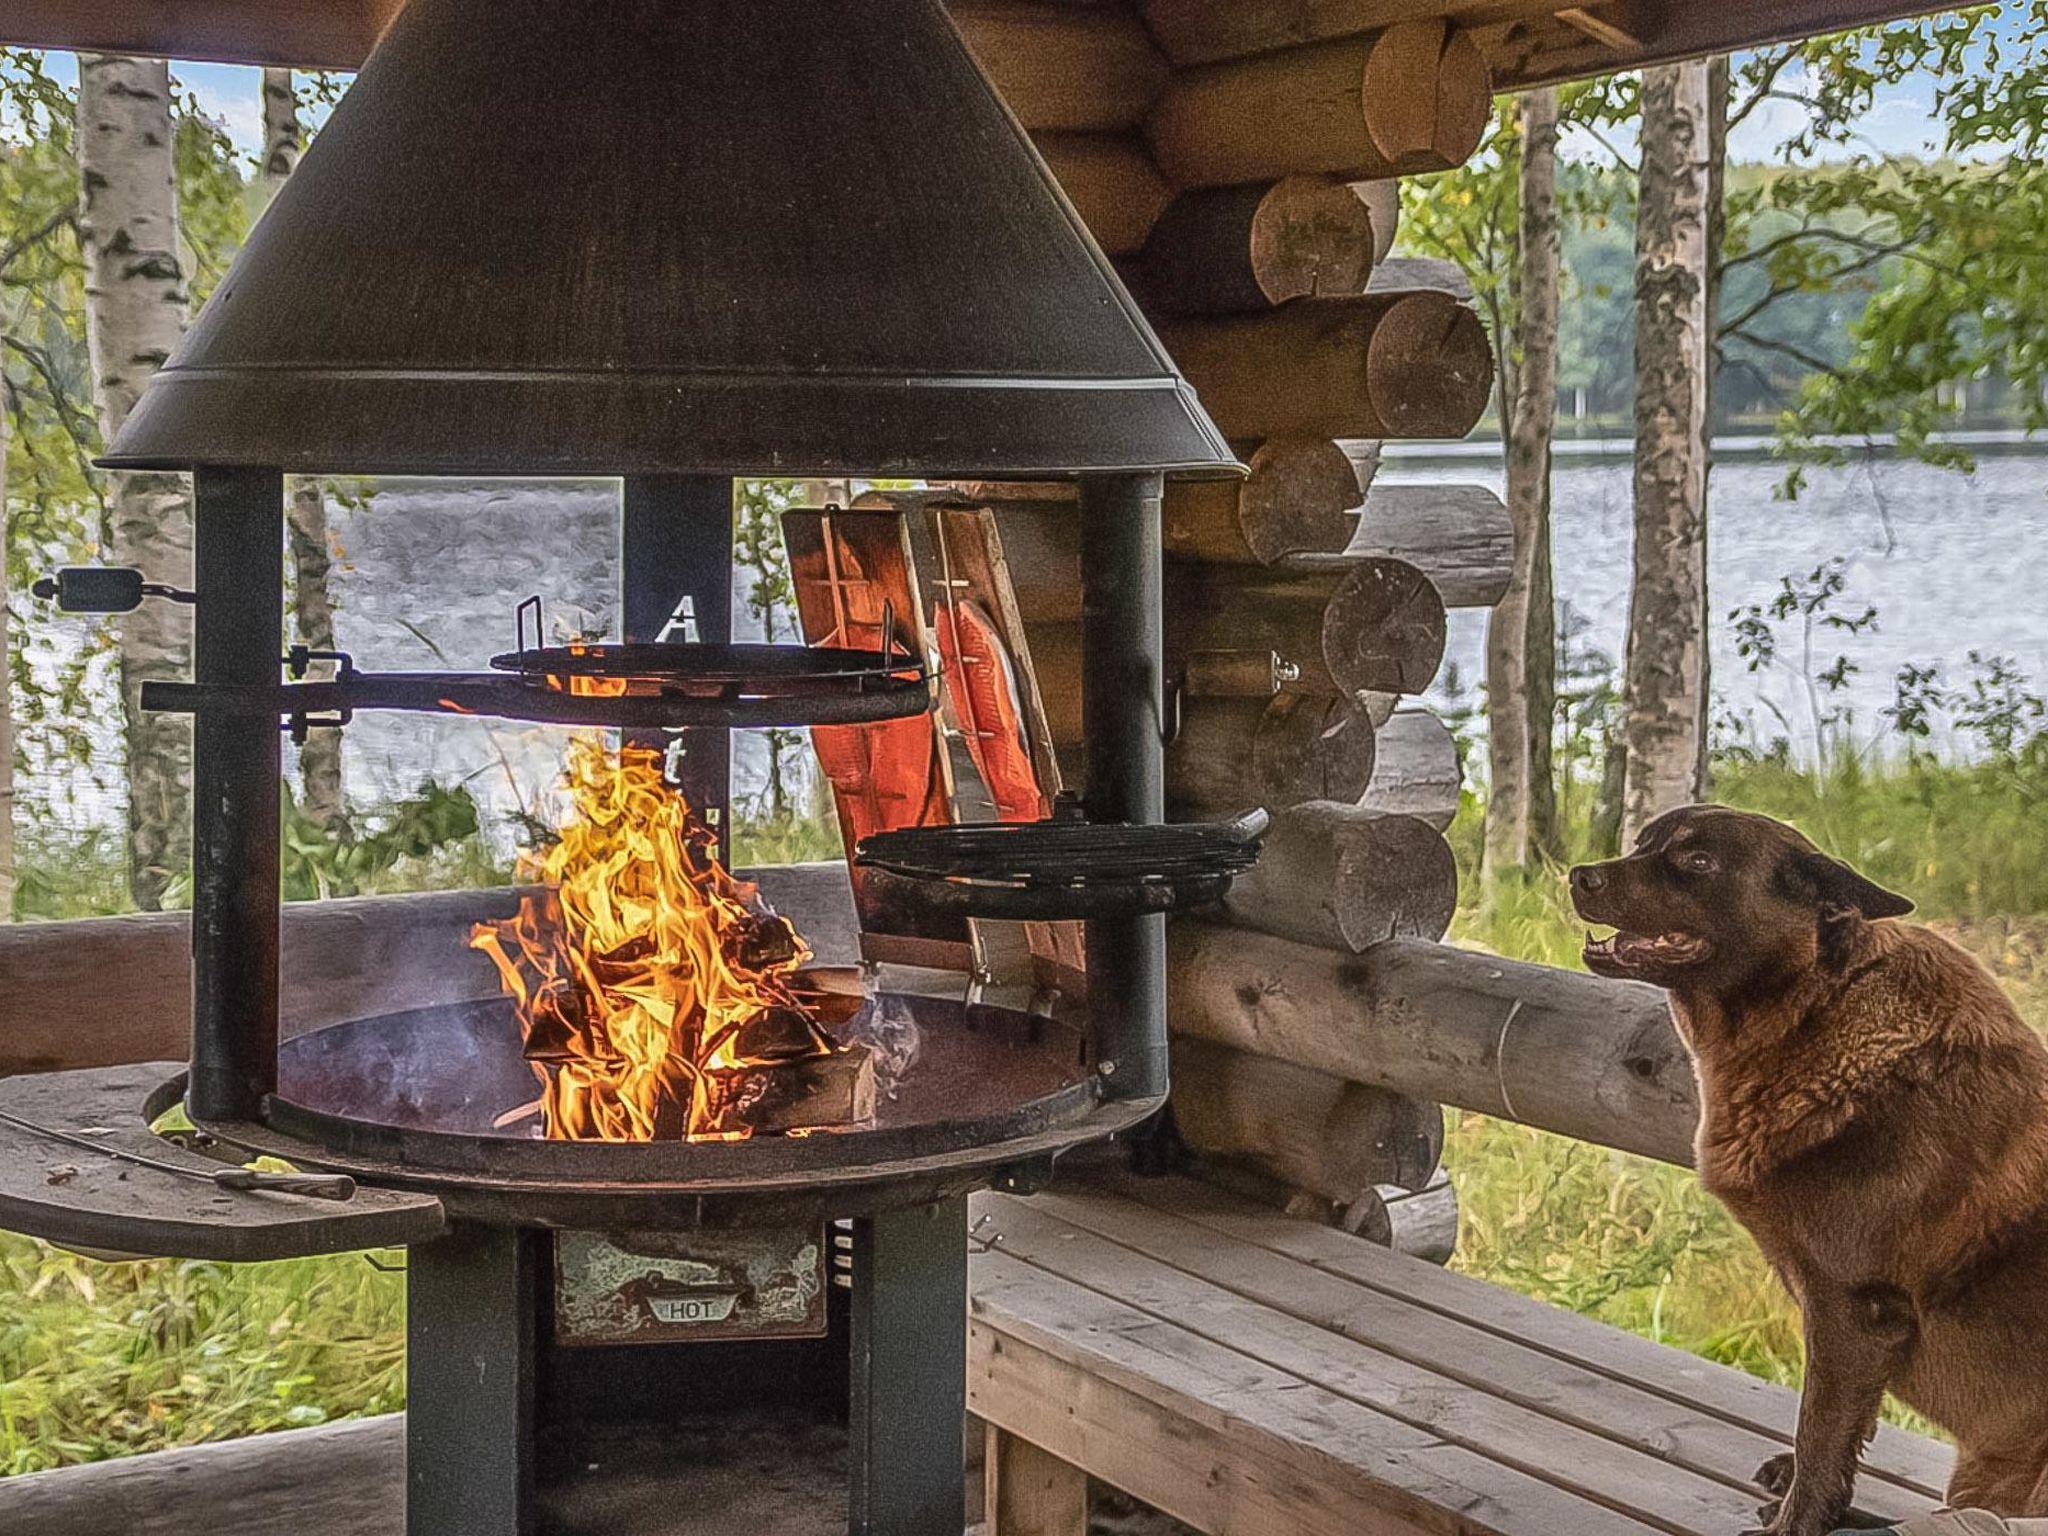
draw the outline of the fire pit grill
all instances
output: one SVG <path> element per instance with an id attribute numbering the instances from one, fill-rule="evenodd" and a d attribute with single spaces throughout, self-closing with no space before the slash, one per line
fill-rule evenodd
<path id="1" fill-rule="evenodd" d="M 189 1075 L 136 1103 L 121 1145 L 152 1145 L 143 1121 L 181 1097 L 205 1144 L 176 1158 L 265 1152 L 360 1180 L 357 1209 L 283 1193 L 214 1193 L 205 1177 L 153 1173 L 153 1215 L 103 1168 L 78 1171 L 75 1198 L 0 1180 L 0 1213 L 110 1247 L 250 1258 L 409 1239 L 407 1525 L 410 1536 L 550 1536 L 560 1484 L 626 1418 L 669 1437 L 746 1410 L 783 1425 L 845 1424 L 846 1501 L 817 1527 L 865 1536 L 960 1536 L 967 1190 L 993 1182 L 1031 1188 L 1062 1149 L 1135 1125 L 1164 1102 L 1167 1070 L 1162 899 L 1216 888 L 1237 858 L 1149 830 L 1163 820 L 1160 498 L 1165 474 L 1236 475 L 1233 458 L 935 0 L 764 0 L 706 7 L 596 0 L 411 0 L 390 28 L 186 337 L 109 445 L 108 467 L 193 474 L 194 678 L 147 685 L 143 704 L 194 716 L 193 1038 Z M 734 477 L 1078 480 L 1088 800 L 1062 875 L 1034 854 L 996 883 L 1086 915 L 1087 998 L 1073 1019 L 886 992 L 873 1005 L 922 1037 L 922 1054 L 885 1081 L 880 1017 L 866 1052 L 813 1040 L 816 1070 L 854 1068 L 845 1117 L 712 1131 L 747 1139 L 621 1144 L 534 1140 L 518 1114 L 540 1082 L 503 1000 L 363 1018 L 280 1043 L 280 732 L 344 726 L 366 708 L 476 714 L 614 728 L 655 751 L 715 850 L 730 796 L 728 726 L 897 721 L 935 708 L 919 613 L 872 651 L 737 646 L 732 635 Z M 618 642 L 565 648 L 522 643 L 488 673 L 363 673 L 341 656 L 281 658 L 285 474 L 620 477 L 622 617 Z M 74 1129 L 135 1094 L 133 1069 L 64 1085 Z M 688 1128 L 714 1072 L 787 1074 L 785 1058 L 748 1054 L 736 1068 L 693 1057 Z M 655 1510 L 690 1506 L 689 1461 L 654 1457 Z M 749 1265 L 804 1293 L 802 1306 L 748 1308 Z M 739 1339 L 690 1331 L 753 1316 L 804 1319 Z M 615 1293 L 562 1295 L 598 1275 L 623 1277 Z M 786 999 L 730 1027 L 787 1022 Z M 547 101 L 552 110 L 504 116 L 504 100 Z M 602 1349 L 563 1320 L 598 1317 Z M 635 1514 L 619 1536 L 669 1527 Z"/>

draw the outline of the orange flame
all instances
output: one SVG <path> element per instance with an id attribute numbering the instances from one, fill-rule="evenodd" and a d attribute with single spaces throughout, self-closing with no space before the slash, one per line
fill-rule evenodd
<path id="1" fill-rule="evenodd" d="M 565 776 L 574 811 L 555 844 L 530 863 L 546 892 L 523 900 L 517 918 L 475 927 L 470 944 L 494 959 L 525 1036 L 527 1055 L 541 1080 L 543 1121 L 549 1138 L 618 1141 L 745 1138 L 743 1078 L 749 1070 L 833 1054 L 838 1048 L 800 1004 L 789 980 L 810 954 L 789 923 L 759 908 L 754 887 L 735 878 L 712 854 L 713 839 L 662 777 L 657 753 L 632 746 L 614 754 L 599 738 L 580 738 L 572 747 Z"/>

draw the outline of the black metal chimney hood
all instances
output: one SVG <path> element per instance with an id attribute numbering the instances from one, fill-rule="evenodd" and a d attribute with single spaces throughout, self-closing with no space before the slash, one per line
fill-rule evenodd
<path id="1" fill-rule="evenodd" d="M 111 467 L 281 466 L 288 472 L 459 474 L 831 474 L 1001 477 L 1105 472 L 1232 473 L 1233 457 L 935 0 L 414 0 L 389 31 L 171 361 L 154 379 L 103 461 Z"/>

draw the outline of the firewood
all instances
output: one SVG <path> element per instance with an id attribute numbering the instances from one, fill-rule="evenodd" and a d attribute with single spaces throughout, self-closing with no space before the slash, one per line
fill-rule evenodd
<path id="1" fill-rule="evenodd" d="M 1136 252 L 1144 245 L 1156 221 L 1172 199 L 1172 190 L 1137 137 L 1103 133 L 1045 133 L 1034 135 L 1034 144 L 1098 244 L 1111 256 Z"/>
<path id="2" fill-rule="evenodd" d="M 1395 939 L 1354 955 L 1186 918 L 1169 925 L 1169 974 L 1175 1031 L 1280 1057 L 1311 1069 L 1677 1163 L 1691 1162 L 1698 1094 L 1688 1058 L 1673 1029 L 1666 995 L 1651 986 L 1610 981 L 1409 939 Z"/>
<path id="3" fill-rule="evenodd" d="M 1023 126 L 1030 130 L 1083 131 L 1131 129 L 1141 124 L 1167 78 L 1168 64 L 1134 16 L 1119 7 L 1081 9 L 1021 0 L 962 0 L 948 8 L 978 64 Z"/>
<path id="4" fill-rule="evenodd" d="M 1477 424 L 1494 385 L 1490 343 L 1475 313 L 1438 292 L 1424 291 L 1343 299 L 1302 300 L 1262 315 L 1173 321 L 1160 326 L 1161 338 L 1219 426 L 1231 438 L 1326 437 L 1335 439 L 1461 437 Z"/>
<path id="5" fill-rule="evenodd" d="M 1504 504 L 1491 489 L 1479 486 L 1393 485 L 1375 484 L 1366 496 L 1357 531 L 1343 555 L 1333 557 L 1310 554 L 1290 557 L 1281 563 L 1290 571 L 1327 574 L 1361 558 L 1400 560 L 1422 571 L 1436 588 L 1446 607 L 1492 607 L 1505 595 L 1512 572 L 1514 537 Z"/>
<path id="6" fill-rule="evenodd" d="M 1443 1141 L 1443 1115 L 1437 1107 L 1268 1057 L 1184 1035 L 1173 1041 L 1171 1064 L 1174 1120 L 1186 1143 L 1202 1156 L 1250 1166 L 1284 1185 L 1343 1208 L 1365 1201 L 1372 1214 L 1384 1220 L 1384 1204 L 1377 1187 L 1425 1186 L 1437 1172 Z"/>
<path id="7" fill-rule="evenodd" d="M 1373 722 L 1366 713 L 1343 699 L 1284 694 L 1272 699 L 1186 699 L 1178 736 L 1166 755 L 1168 800 L 1182 815 L 1233 814 L 1252 806 L 1282 807 L 1316 799 L 1356 800 L 1370 782 L 1373 759 Z"/>
<path id="8" fill-rule="evenodd" d="M 1460 806 L 1463 786 L 1463 770 L 1458 742 L 1447 725 L 1427 708 L 1411 707 L 1399 709 L 1379 728 L 1373 776 L 1359 805 L 1368 810 L 1414 816 L 1441 832 L 1449 826 Z"/>
<path id="9" fill-rule="evenodd" d="M 1320 800 L 1277 810 L 1259 863 L 1236 880 L 1221 909 L 1230 924 L 1324 947 L 1358 952 L 1393 936 L 1439 940 L 1449 927 L 1457 905 L 1458 880 L 1455 860 L 1442 834 L 1418 819 Z"/>
<path id="10" fill-rule="evenodd" d="M 1207 651 L 1270 649 L 1300 669 L 1298 689 L 1346 694 L 1419 694 L 1433 680 L 1442 661 L 1447 627 L 1443 603 L 1424 574 L 1400 561 L 1363 560 L 1306 573 L 1175 563 L 1167 573 L 1169 649 L 1181 655 Z"/>
<path id="11" fill-rule="evenodd" d="M 1175 64 L 1184 66 L 1275 51 L 1314 42 L 1372 31 L 1408 21 L 1434 18 L 1474 8 L 1474 0 L 1317 0 L 1313 5 L 1297 0 L 1143 0 L 1141 11 L 1148 31 Z"/>
<path id="12" fill-rule="evenodd" d="M 872 1051 L 864 1045 L 850 1045 L 825 1055 L 716 1070 L 708 1074 L 707 1092 L 711 1128 L 765 1135 L 802 1131 L 856 1128 L 873 1122 L 876 1104 L 876 1077 Z"/>
<path id="13" fill-rule="evenodd" d="M 1335 177 L 1302 175 L 1266 182 L 1182 192 L 1164 211 L 1128 274 L 1133 291 L 1150 316 L 1255 313 L 1301 297 L 1356 295 L 1365 290 L 1376 261 L 1372 210 L 1343 182 Z"/>
<path id="14" fill-rule="evenodd" d="M 1491 110 L 1492 85 L 1485 57 L 1466 34 L 1435 20 L 1406 23 L 1375 33 L 1179 71 L 1171 78 L 1146 127 L 1155 157 L 1171 181 L 1182 187 L 1232 185 L 1304 172 L 1326 172 L 1361 180 L 1427 173 L 1461 166 L 1478 148 Z"/>

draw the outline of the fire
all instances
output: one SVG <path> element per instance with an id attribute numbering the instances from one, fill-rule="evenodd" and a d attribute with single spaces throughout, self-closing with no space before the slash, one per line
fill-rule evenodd
<path id="1" fill-rule="evenodd" d="M 752 1134 L 751 1111 L 778 1070 L 846 1055 L 802 1006 L 791 979 L 810 953 L 788 922 L 759 908 L 754 887 L 735 878 L 712 854 L 713 839 L 663 777 L 657 753 L 633 746 L 614 753 L 601 739 L 581 738 L 572 746 L 565 778 L 574 809 L 557 842 L 530 861 L 529 873 L 547 889 L 523 900 L 516 919 L 475 927 L 470 944 L 496 961 L 542 1087 L 541 1107 L 547 1136 L 575 1140 L 736 1139 Z"/>

